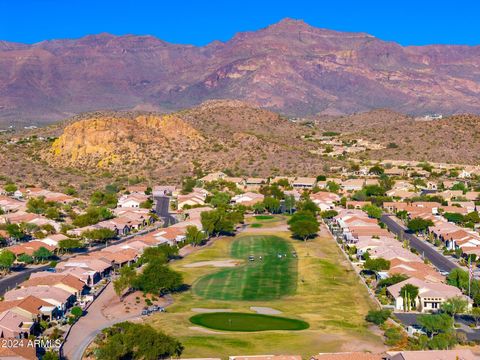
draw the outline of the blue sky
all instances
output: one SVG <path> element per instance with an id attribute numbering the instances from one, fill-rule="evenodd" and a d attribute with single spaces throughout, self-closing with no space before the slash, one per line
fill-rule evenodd
<path id="1" fill-rule="evenodd" d="M 337 30 L 367 32 L 381 39 L 395 41 L 405 45 L 444 44 L 480 45 L 480 28 L 479 24 L 480 2 L 475 0 L 467 1 L 396 0 L 368 1 L 340 0 L 316 1 L 304 0 L 278 1 L 246 0 L 199 1 L 125 0 L 0 0 L 0 40 L 30 43 L 57 38 L 76 38 L 95 33 L 107 32 L 119 35 L 126 34 L 150 34 L 172 43 L 203 45 L 217 39 L 225 41 L 231 38 L 236 32 L 259 29 L 287 17 L 302 19 L 314 26 Z"/>

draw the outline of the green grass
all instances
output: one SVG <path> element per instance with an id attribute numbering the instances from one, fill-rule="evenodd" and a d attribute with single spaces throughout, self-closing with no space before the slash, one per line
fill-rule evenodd
<path id="1" fill-rule="evenodd" d="M 283 317 L 258 314 L 253 314 L 234 312 L 220 312 L 218 313 L 207 313 L 195 315 L 190 318 L 190 321 L 194 324 L 209 328 L 218 330 L 247 332 L 275 330 L 306 330 L 310 325 L 306 322 L 301 320 Z"/>
<path id="2" fill-rule="evenodd" d="M 254 223 L 250 225 L 252 226 L 250 227 L 255 228 L 261 228 L 263 225 L 260 223 Z"/>
<path id="3" fill-rule="evenodd" d="M 206 275 L 194 283 L 193 290 L 195 294 L 207 299 L 224 300 L 242 300 L 261 301 L 277 299 L 287 295 L 292 295 L 296 292 L 297 278 L 297 259 L 292 256 L 293 246 L 286 240 L 276 236 L 246 236 L 236 239 L 231 245 L 231 257 L 246 260 L 246 264 L 235 268 L 230 268 Z M 248 256 L 255 256 L 255 261 L 248 261 Z M 279 258 L 278 254 L 287 255 Z"/>
<path id="4" fill-rule="evenodd" d="M 258 215 L 254 217 L 256 218 L 254 219 L 259 220 L 270 220 L 276 218 L 272 215 Z"/>

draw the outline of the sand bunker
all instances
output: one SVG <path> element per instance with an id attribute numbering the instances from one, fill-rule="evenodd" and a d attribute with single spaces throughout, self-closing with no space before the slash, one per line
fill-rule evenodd
<path id="1" fill-rule="evenodd" d="M 250 307 L 250 310 L 254 311 L 258 314 L 271 315 L 277 315 L 282 313 L 281 311 L 268 307 Z"/>
<path id="2" fill-rule="evenodd" d="M 189 327 L 189 329 L 197 331 L 208 334 L 225 334 L 224 332 L 216 331 L 207 329 L 202 327 L 192 326 L 193 327 Z"/>
<path id="3" fill-rule="evenodd" d="M 184 267 L 189 268 L 203 267 L 207 266 L 220 267 L 234 267 L 238 265 L 239 261 L 237 260 L 229 259 L 231 260 L 208 261 L 202 261 L 184 265 Z"/>

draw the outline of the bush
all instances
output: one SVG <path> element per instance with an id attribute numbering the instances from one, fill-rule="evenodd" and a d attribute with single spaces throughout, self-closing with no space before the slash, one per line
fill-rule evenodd
<path id="1" fill-rule="evenodd" d="M 400 329 L 396 327 L 391 327 L 386 330 L 384 334 L 386 339 L 385 344 L 389 346 L 394 346 L 398 344 L 403 340 L 404 336 L 404 335 Z"/>
<path id="2" fill-rule="evenodd" d="M 383 310 L 370 310 L 367 315 L 366 318 L 367 321 L 373 323 L 377 325 L 381 325 L 384 324 L 391 314 L 391 311 L 386 309 L 381 309 Z"/>

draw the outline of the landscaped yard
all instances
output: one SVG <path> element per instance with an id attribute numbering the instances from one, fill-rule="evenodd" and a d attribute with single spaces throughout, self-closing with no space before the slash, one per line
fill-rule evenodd
<path id="1" fill-rule="evenodd" d="M 230 355 L 250 354 L 299 354 L 306 358 L 321 351 L 359 351 L 363 350 L 380 351 L 384 349 L 380 337 L 369 330 L 364 318 L 372 305 L 366 291 L 333 240 L 325 235 L 307 242 L 290 239 L 290 234 L 285 231 L 278 231 L 274 228 L 249 229 L 235 238 L 220 238 L 210 245 L 194 252 L 182 260 L 172 263 L 172 267 L 183 274 L 185 283 L 192 285 L 191 290 L 174 296 L 175 302 L 165 314 L 156 314 L 147 320 L 152 325 L 178 338 L 185 346 L 184 357 L 221 357 L 225 359 Z M 310 325 L 308 329 L 296 331 L 277 330 L 240 333 L 222 330 L 213 330 L 191 322 L 190 317 L 207 312 L 222 311 L 256 314 L 250 307 L 267 307 L 280 311 L 279 317 L 303 320 Z M 184 267 L 194 263 L 231 260 L 232 258 L 240 264 L 236 267 L 220 269 L 214 266 Z M 282 253 L 288 255 L 282 260 L 274 255 Z M 282 219 L 280 229 L 285 229 L 285 223 Z M 249 261 L 250 254 L 255 257 L 255 261 Z M 297 258 L 293 257 L 292 251 L 296 251 Z M 262 253 L 262 262 L 258 259 Z"/>
<path id="2" fill-rule="evenodd" d="M 219 312 L 217 313 L 207 313 L 195 315 L 190 319 L 191 323 L 218 330 L 247 332 L 256 331 L 279 330 L 305 330 L 310 326 L 305 321 L 283 317 L 258 314 L 223 312 Z"/>
<path id="3" fill-rule="evenodd" d="M 294 295 L 297 284 L 297 260 L 293 253 L 293 248 L 290 242 L 283 238 L 275 236 L 268 236 L 256 235 L 240 237 L 233 242 L 231 248 L 231 257 L 245 260 L 244 265 L 226 269 L 201 277 L 193 286 L 194 293 L 207 299 L 226 300 L 243 300 L 260 301 L 277 299 L 286 295 Z"/>

